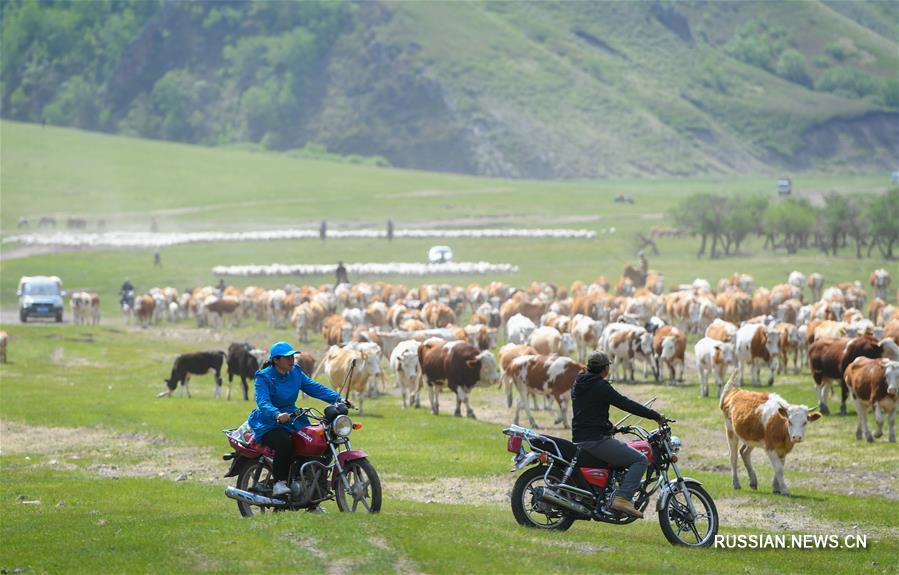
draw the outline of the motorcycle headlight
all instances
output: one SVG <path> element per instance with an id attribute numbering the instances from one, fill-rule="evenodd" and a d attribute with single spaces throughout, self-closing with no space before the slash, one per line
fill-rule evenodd
<path id="1" fill-rule="evenodd" d="M 340 415 L 335 418 L 332 424 L 332 429 L 337 436 L 346 437 L 350 434 L 353 429 L 353 424 L 350 418 L 346 415 Z"/>
<path id="2" fill-rule="evenodd" d="M 681 448 L 682 443 L 680 438 L 677 436 L 672 436 L 670 441 L 672 453 L 678 453 Z"/>

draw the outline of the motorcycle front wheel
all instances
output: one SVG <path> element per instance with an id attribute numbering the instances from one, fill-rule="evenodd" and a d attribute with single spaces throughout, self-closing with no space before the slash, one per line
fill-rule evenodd
<path id="1" fill-rule="evenodd" d="M 684 491 L 671 494 L 658 512 L 660 526 L 665 537 L 671 544 L 692 547 L 709 547 L 713 542 L 719 526 L 718 513 L 711 496 L 698 484 L 694 482 L 685 482 L 685 490 L 688 491 L 696 513 L 695 519 L 690 520 L 690 514 Z"/>
<path id="2" fill-rule="evenodd" d="M 538 487 L 547 487 L 544 478 L 546 467 L 540 466 L 530 468 L 519 477 L 512 490 L 511 501 L 513 515 L 519 524 L 530 528 L 561 531 L 569 529 L 575 520 L 573 517 L 565 515 L 561 509 L 555 508 L 539 499 L 533 490 Z M 555 482 L 559 482 L 561 478 L 552 472 L 551 476 Z"/>
<path id="3" fill-rule="evenodd" d="M 241 490 L 256 493 L 257 485 L 271 481 L 271 470 L 264 466 L 261 459 L 246 461 L 238 473 L 236 487 Z M 237 505 L 241 515 L 245 517 L 249 517 L 265 513 L 268 508 L 248 504 L 237 500 Z"/>
<path id="4" fill-rule="evenodd" d="M 349 461 L 344 467 L 345 482 L 343 477 L 336 477 L 335 494 L 336 502 L 341 512 L 355 512 L 361 508 L 369 513 L 378 513 L 381 508 L 382 492 L 379 477 L 373 465 L 366 458 Z"/>

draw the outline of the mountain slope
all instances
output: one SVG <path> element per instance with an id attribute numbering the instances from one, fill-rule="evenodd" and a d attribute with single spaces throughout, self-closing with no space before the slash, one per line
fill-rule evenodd
<path id="1" fill-rule="evenodd" d="M 274 149 L 302 148 L 385 158 L 395 166 L 506 177 L 561 178 L 765 173 L 802 170 L 852 172 L 893 169 L 899 155 L 898 5 L 881 2 L 322 2 L 148 3 L 109 5 L 107 15 L 22 0 L 4 3 L 3 116 L 160 138 L 211 144 L 250 142 Z M 41 39 L 63 22 L 70 35 L 54 42 Z M 66 41 L 86 48 L 55 52 Z M 53 73 L 40 75 L 27 72 L 40 67 Z M 82 40 L 90 30 L 93 44 Z"/>

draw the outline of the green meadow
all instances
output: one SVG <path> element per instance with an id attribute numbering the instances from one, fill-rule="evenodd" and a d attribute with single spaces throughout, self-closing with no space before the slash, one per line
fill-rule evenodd
<path id="1" fill-rule="evenodd" d="M 587 181 L 557 182 L 493 180 L 303 160 L 276 154 L 201 148 L 3 122 L 0 174 L 2 238 L 21 233 L 15 222 L 45 215 L 86 217 L 91 232 L 101 217 L 110 229 L 146 231 L 154 218 L 162 231 L 237 230 L 316 226 L 324 218 L 332 229 L 382 228 L 390 217 L 399 228 L 518 227 L 587 228 L 597 232 L 596 240 L 326 240 L 197 244 L 160 249 L 163 267 L 153 268 L 153 250 L 110 249 L 45 252 L 3 242 L 0 264 L 0 305 L 9 339 L 8 363 L 0 365 L 0 569 L 27 573 L 292 572 L 430 573 L 591 572 L 656 573 L 673 570 L 697 573 L 895 573 L 899 568 L 899 531 L 894 502 L 899 449 L 882 437 L 873 444 L 855 441 L 856 417 L 828 417 L 810 424 L 806 440 L 787 458 L 785 478 L 793 496 L 786 498 L 771 494 L 772 471 L 765 455 L 754 453 L 760 488 L 752 492 L 742 467 L 743 491 L 732 490 L 722 419 L 714 398 L 700 398 L 694 367 L 688 364 L 685 384 L 671 387 L 650 382 L 620 386 L 625 394 L 643 401 L 656 396 L 659 409 L 679 420 L 675 432 L 683 438 L 682 470 L 703 482 L 719 507 L 722 534 L 867 534 L 868 549 L 686 550 L 668 546 L 653 514 L 625 528 L 579 522 L 565 534 L 535 533 L 515 524 L 507 499 L 514 478 L 501 429 L 513 419 L 500 389 L 476 389 L 471 397 L 478 421 L 451 417 L 454 400 L 444 393 L 437 418 L 425 408 L 403 410 L 390 377 L 385 395 L 368 401 L 352 444 L 368 452 L 384 482 L 384 505 L 379 516 L 343 515 L 330 503 L 324 516 L 287 513 L 244 519 L 224 496 L 227 442 L 220 430 L 240 425 L 254 403 L 243 401 L 236 381 L 232 400 L 214 399 L 212 377 L 194 377 L 191 398 L 156 399 L 176 354 L 205 349 L 225 349 L 230 341 L 249 341 L 261 348 L 295 335 L 252 320 L 232 330 L 197 329 L 193 320 L 142 329 L 126 325 L 116 312 L 115 292 L 126 276 L 142 291 L 152 286 L 184 287 L 215 284 L 212 266 L 228 264 L 425 261 L 429 245 L 449 242 L 458 260 L 515 263 L 520 271 L 503 276 L 351 277 L 355 281 L 486 283 L 495 279 L 519 286 L 543 280 L 564 286 L 603 275 L 614 281 L 626 263 L 636 263 L 635 234 L 673 225 L 667 211 L 692 192 L 775 193 L 775 177 L 733 180 Z M 757 285 L 781 284 L 792 269 L 823 272 L 828 283 L 866 278 L 873 269 L 884 266 L 899 278 L 897 263 L 855 258 L 851 249 L 828 259 L 811 249 L 792 256 L 763 250 L 753 237 L 739 256 L 720 260 L 697 259 L 698 238 L 659 240 L 660 255 L 648 257 L 669 286 L 703 276 L 711 282 L 737 271 L 753 274 Z M 101 294 L 104 318 L 98 327 L 64 324 L 14 324 L 18 277 L 40 273 L 60 275 L 68 290 L 87 288 Z M 793 177 L 796 194 L 878 193 L 887 187 L 882 174 L 865 177 Z M 792 403 L 815 404 L 815 393 L 808 370 L 778 376 L 773 389 Z M 331 282 L 332 277 L 286 278 L 225 278 L 228 283 L 264 286 Z M 321 357 L 326 345 L 317 334 L 304 348 Z M 612 202 L 619 192 L 636 198 L 633 205 Z M 539 411 L 537 420 L 548 427 L 555 414 Z"/>

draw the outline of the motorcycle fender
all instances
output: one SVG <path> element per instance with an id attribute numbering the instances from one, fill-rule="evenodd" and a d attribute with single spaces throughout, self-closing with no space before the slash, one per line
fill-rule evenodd
<path id="1" fill-rule="evenodd" d="M 531 451 L 515 464 L 513 468 L 510 472 L 514 472 L 519 470 L 532 464 L 538 460 L 541 454 L 536 452 Z"/>
<path id="2" fill-rule="evenodd" d="M 246 458 L 240 455 L 235 455 L 231 460 L 231 465 L 229 471 L 223 477 L 232 477 L 238 475 L 241 465 L 242 467 L 243 462 L 247 460 Z"/>
<path id="3" fill-rule="evenodd" d="M 344 465 L 348 462 L 354 460 L 368 457 L 367 453 L 363 451 L 359 450 L 348 450 L 350 451 L 345 451 L 338 454 L 337 458 L 342 467 Z"/>
<path id="4" fill-rule="evenodd" d="M 669 498 L 672 494 L 672 489 L 676 483 L 676 481 L 665 484 L 660 490 L 657 499 L 656 511 L 661 511 Z M 684 475 L 684 483 L 686 484 L 691 483 L 699 485 L 703 485 L 700 481 Z"/>

